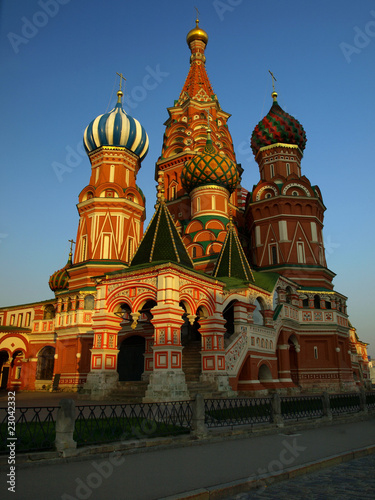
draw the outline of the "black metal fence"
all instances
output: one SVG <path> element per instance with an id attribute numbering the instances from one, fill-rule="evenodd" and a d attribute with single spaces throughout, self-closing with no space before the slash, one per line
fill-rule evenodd
<path id="1" fill-rule="evenodd" d="M 124 442 L 130 439 L 139 439 L 181 435 L 203 429 L 248 425 L 252 426 L 305 420 L 375 410 L 375 392 L 363 392 L 357 393 L 312 395 L 306 396 L 286 397 L 275 394 L 271 397 L 255 398 L 202 399 L 194 401 L 184 401 L 160 403 L 122 404 L 102 404 L 78 405 L 74 410 L 74 403 L 71 416 L 72 430 L 72 439 L 80 446 L 112 442 Z M 16 443 L 16 452 L 50 450 L 55 448 L 56 431 L 59 407 L 16 407 L 15 413 L 9 417 L 7 408 L 0 408 L 0 455 L 9 453 L 8 443 L 14 439 Z M 9 434 L 12 427 L 10 420 L 14 421 L 15 436 Z"/>
<path id="2" fill-rule="evenodd" d="M 361 402 L 359 394 L 334 394 L 330 396 L 330 406 L 332 414 L 335 415 L 350 413 L 355 413 L 361 411 Z"/>
<path id="3" fill-rule="evenodd" d="M 238 398 L 234 399 L 205 399 L 205 424 L 209 427 L 233 426 L 246 424 L 249 425 L 272 422 L 272 402 L 271 398 Z"/>
<path id="4" fill-rule="evenodd" d="M 10 425 L 8 421 L 8 408 L 0 408 L 0 454 L 9 453 L 8 444 L 15 441 L 16 445 L 16 452 L 49 450 L 54 448 L 56 415 L 59 407 L 48 406 L 44 407 L 16 407 L 14 417 L 11 421 L 15 425 Z"/>
<path id="5" fill-rule="evenodd" d="M 157 403 L 125 404 L 77 405 L 78 413 L 75 424 L 75 431 L 73 437 L 78 446 L 108 442 L 178 435 L 191 432 L 192 410 L 191 401 L 178 401 L 180 402 Z"/>
<path id="6" fill-rule="evenodd" d="M 366 393 L 366 402 L 367 408 L 371 410 L 375 409 L 375 392 L 368 392 L 370 393 Z"/>
<path id="7" fill-rule="evenodd" d="M 281 415 L 284 420 L 295 420 L 320 418 L 324 416 L 323 400 L 322 396 L 301 396 L 297 398 L 295 397 L 281 397 Z"/>

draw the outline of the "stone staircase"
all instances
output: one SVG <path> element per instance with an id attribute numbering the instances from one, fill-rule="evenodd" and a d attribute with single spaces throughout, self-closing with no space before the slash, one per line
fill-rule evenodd
<path id="1" fill-rule="evenodd" d="M 201 357 L 200 353 L 201 347 L 201 341 L 191 341 L 185 345 L 182 354 L 182 368 L 185 374 L 185 378 L 187 383 L 192 382 L 198 382 L 201 371 Z"/>
<path id="2" fill-rule="evenodd" d="M 209 382 L 204 382 L 200 381 L 201 369 L 201 354 L 200 356 L 201 345 L 201 341 L 191 341 L 184 346 L 182 357 L 182 368 L 185 374 L 186 383 L 189 391 L 190 397 L 194 398 L 198 393 L 206 397 L 222 397 L 222 393 L 218 392 L 215 383 Z"/>
<path id="3" fill-rule="evenodd" d="M 116 388 L 108 395 L 108 399 L 118 402 L 131 403 L 141 403 L 146 391 L 148 383 L 147 381 L 122 381 L 117 383 Z"/>

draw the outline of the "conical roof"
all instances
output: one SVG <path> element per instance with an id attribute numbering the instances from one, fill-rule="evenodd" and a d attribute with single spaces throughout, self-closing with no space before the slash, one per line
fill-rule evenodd
<path id="1" fill-rule="evenodd" d="M 176 228 L 171 215 L 165 203 L 163 194 L 160 201 L 156 206 L 156 210 L 152 218 L 133 258 L 130 265 L 132 267 L 138 265 L 163 261 L 169 261 L 184 265 L 193 269 L 193 263 L 181 238 Z"/>
<path id="2" fill-rule="evenodd" d="M 228 231 L 220 253 L 213 272 L 213 276 L 218 278 L 222 277 L 235 278 L 245 281 L 254 281 L 254 277 L 251 269 L 238 237 L 236 230 L 231 220 L 230 221 Z"/>

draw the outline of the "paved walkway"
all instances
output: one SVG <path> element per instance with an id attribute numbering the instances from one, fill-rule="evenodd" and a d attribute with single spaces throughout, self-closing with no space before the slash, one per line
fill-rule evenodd
<path id="1" fill-rule="evenodd" d="M 241 493 L 227 498 L 227 500 L 265 500 L 269 499 L 280 500 L 359 500 L 373 500 L 375 497 L 375 453 L 366 457 L 355 459 L 349 462 L 304 475 L 301 477 L 272 484 L 266 487 L 262 486 L 247 493 Z"/>
<path id="2" fill-rule="evenodd" d="M 186 446 L 131 450 L 115 456 L 106 454 L 77 459 L 59 460 L 49 464 L 18 465 L 16 469 L 16 495 L 7 492 L 6 476 L 7 466 L 0 470 L 0 498 L 4 500 L 10 498 L 26 500 L 38 498 L 69 500 L 85 499 L 96 500 L 106 500 L 110 498 L 120 498 L 124 500 L 156 500 L 173 496 L 177 499 L 186 498 L 218 498 L 217 492 L 226 493 L 219 498 L 227 498 L 237 491 L 225 489 L 224 483 L 252 481 L 263 474 L 267 475 L 281 472 L 323 460 L 328 457 L 360 448 L 375 447 L 375 417 L 362 421 L 302 430 L 294 433 L 285 429 L 271 435 L 240 437 L 213 442 L 209 440 L 204 442 L 190 441 Z M 269 498 L 307 499 L 312 498 L 327 499 L 327 486 L 315 481 L 315 489 L 321 487 L 320 496 L 309 496 L 305 493 L 301 496 L 295 489 L 293 495 L 289 492 L 283 497 L 279 496 L 278 489 L 282 482 L 266 489 L 268 495 L 274 487 L 278 496 Z M 198 496 L 192 497 L 184 493 L 199 489 Z M 321 472 L 330 478 L 328 469 Z M 362 493 L 358 493 L 357 498 L 366 498 Z M 307 476 L 297 481 L 307 481 Z M 265 495 L 259 492 L 250 494 Z M 340 494 L 334 498 L 341 499 Z"/>

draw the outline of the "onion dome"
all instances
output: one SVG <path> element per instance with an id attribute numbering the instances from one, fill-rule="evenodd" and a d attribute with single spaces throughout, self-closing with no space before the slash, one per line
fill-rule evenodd
<path id="1" fill-rule="evenodd" d="M 109 112 L 101 115 L 94 119 L 87 127 L 84 133 L 84 145 L 87 152 L 89 153 L 103 146 L 108 146 L 123 147 L 129 150 L 138 156 L 142 162 L 148 151 L 149 143 L 148 135 L 145 130 L 137 120 L 126 114 L 122 106 L 121 98 L 123 94 L 121 90 L 117 92 L 118 97 L 118 101 L 115 107 Z"/>
<path id="2" fill-rule="evenodd" d="M 207 46 L 208 39 L 208 35 L 203 29 L 199 28 L 199 21 L 200 20 L 196 19 L 196 26 L 194 29 L 190 30 L 187 36 L 186 41 L 187 39 L 187 43 L 190 47 L 190 43 L 195 40 L 200 40 L 204 42 Z"/>
<path id="3" fill-rule="evenodd" d="M 69 276 L 67 271 L 72 265 L 72 252 L 70 252 L 68 261 L 66 265 L 61 269 L 57 271 L 50 277 L 49 282 L 49 286 L 52 291 L 58 291 L 62 290 L 67 289 L 68 285 Z"/>
<path id="4" fill-rule="evenodd" d="M 305 132 L 300 122 L 284 111 L 279 105 L 277 101 L 277 93 L 273 91 L 272 96 L 274 101 L 268 114 L 258 123 L 253 132 L 251 138 L 251 147 L 255 156 L 261 148 L 269 145 L 279 143 L 296 145 L 303 151 L 307 141 Z"/>
<path id="5" fill-rule="evenodd" d="M 224 187 L 231 193 L 235 190 L 239 181 L 239 176 L 236 164 L 227 157 L 218 153 L 212 143 L 210 135 L 210 131 L 208 131 L 206 146 L 202 153 L 198 154 L 190 160 L 186 162 L 182 170 L 181 177 L 182 185 L 187 192 L 190 192 L 197 187 L 204 185 L 218 185 Z"/>

